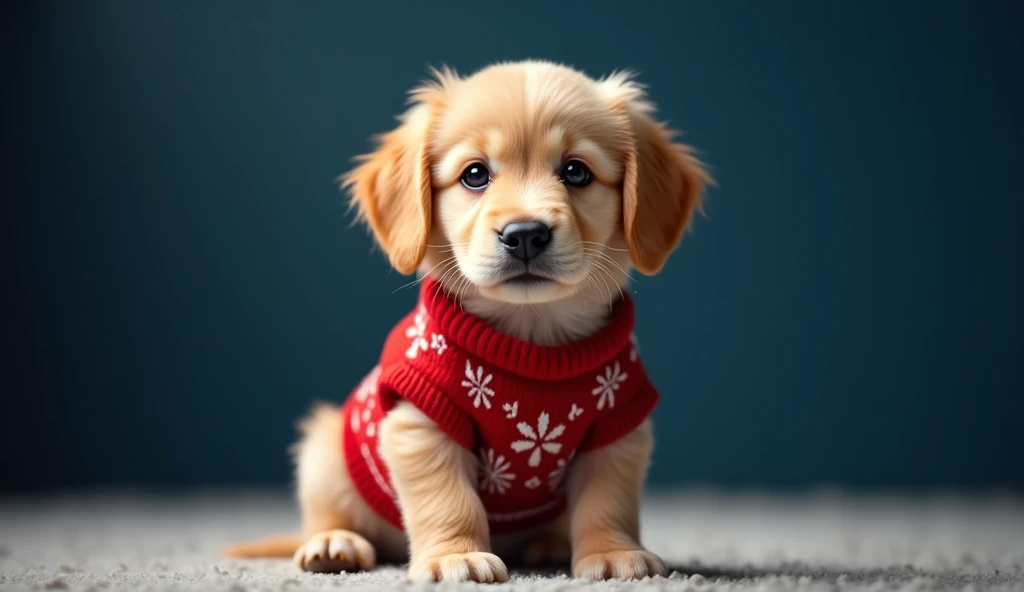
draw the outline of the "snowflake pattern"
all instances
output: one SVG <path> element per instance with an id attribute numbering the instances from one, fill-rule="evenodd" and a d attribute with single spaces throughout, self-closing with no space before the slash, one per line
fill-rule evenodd
<path id="1" fill-rule="evenodd" d="M 378 364 L 365 378 L 356 393 L 356 399 L 361 403 L 365 403 L 369 396 L 377 394 L 377 388 L 378 382 L 381 372 L 381 368 Z"/>
<path id="2" fill-rule="evenodd" d="M 523 484 L 529 489 L 534 489 L 540 486 L 541 482 L 538 477 L 534 476 Z"/>
<path id="3" fill-rule="evenodd" d="M 507 403 L 503 404 L 502 408 L 506 413 L 506 419 L 513 419 L 517 416 L 518 410 L 518 401 L 511 403 Z"/>
<path id="4" fill-rule="evenodd" d="M 440 334 L 435 333 L 432 334 L 430 348 L 436 352 L 438 356 L 442 355 L 447 348 L 446 340 L 444 336 Z"/>
<path id="5" fill-rule="evenodd" d="M 620 363 L 616 361 L 613 366 L 606 366 L 604 375 L 597 375 L 596 380 L 599 385 L 592 390 L 592 395 L 599 396 L 597 407 L 598 410 L 604 409 L 606 403 L 610 409 L 614 408 L 615 402 L 614 393 L 627 378 L 629 374 L 621 372 Z"/>
<path id="6" fill-rule="evenodd" d="M 494 449 L 485 450 L 480 449 L 480 464 L 479 487 L 484 491 L 491 494 L 504 494 L 510 487 L 516 475 L 509 472 L 512 464 L 502 455 L 497 455 Z"/>
<path id="7" fill-rule="evenodd" d="M 468 396 L 473 399 L 473 404 L 474 408 L 479 408 L 481 401 L 486 409 L 491 409 L 490 397 L 495 395 L 495 391 L 487 386 L 493 378 L 493 374 L 484 374 L 483 366 L 478 366 L 474 375 L 471 363 L 467 360 L 466 364 L 465 373 L 466 379 L 461 382 L 462 386 L 468 388 Z"/>
<path id="8" fill-rule="evenodd" d="M 372 415 L 372 411 L 376 405 L 376 399 L 370 396 L 377 394 L 377 384 L 380 373 L 380 367 L 376 367 L 367 377 L 360 386 L 355 395 L 357 402 L 363 404 L 362 410 L 358 406 L 353 408 L 350 415 L 350 425 L 353 432 L 359 433 L 361 429 L 365 429 L 366 434 L 371 437 L 375 436 L 376 429 L 375 424 L 370 421 Z"/>
<path id="9" fill-rule="evenodd" d="M 636 362 L 638 358 L 639 354 L 639 350 L 638 341 L 637 337 L 635 333 L 631 333 L 629 340 L 631 344 L 631 349 L 629 354 L 629 358 L 631 362 Z"/>
<path id="10" fill-rule="evenodd" d="M 573 403 L 568 415 L 568 420 L 573 421 L 583 413 L 583 409 L 574 403 Z"/>
<path id="11" fill-rule="evenodd" d="M 366 406 L 361 413 L 361 417 L 365 432 L 370 437 L 375 437 L 376 428 L 374 423 L 370 421 L 372 416 L 372 411 L 375 406 L 376 400 L 371 398 L 367 401 Z"/>
<path id="12" fill-rule="evenodd" d="M 548 413 L 542 411 L 538 418 L 536 429 L 526 422 L 519 422 L 516 427 L 525 439 L 512 442 L 511 447 L 518 454 L 532 449 L 527 464 L 531 467 L 537 467 L 541 462 L 542 450 L 551 454 L 558 454 L 562 448 L 562 444 L 556 441 L 565 431 L 565 424 L 560 424 L 549 430 L 550 418 Z"/>
<path id="13" fill-rule="evenodd" d="M 548 476 L 548 483 L 550 491 L 555 491 L 561 486 L 566 475 L 567 469 L 575 454 L 574 450 L 567 458 L 557 460 L 557 468 L 551 471 Z"/>
<path id="14" fill-rule="evenodd" d="M 415 359 L 420 351 L 427 351 L 429 345 L 425 336 L 426 323 L 427 317 L 425 309 L 422 306 L 419 311 L 415 316 L 413 325 L 407 329 L 405 335 L 412 340 L 406 354 L 406 358 Z"/>

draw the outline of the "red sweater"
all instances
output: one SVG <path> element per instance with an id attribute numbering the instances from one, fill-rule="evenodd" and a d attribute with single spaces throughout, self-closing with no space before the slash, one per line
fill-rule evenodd
<path id="1" fill-rule="evenodd" d="M 430 278 L 422 282 L 419 305 L 390 332 L 378 365 L 365 377 L 343 406 L 343 443 L 350 476 L 363 497 L 385 520 L 402 529 L 402 520 L 386 466 L 377 451 L 380 420 L 400 400 L 409 401 L 436 422 L 454 441 L 472 451 L 479 459 L 478 491 L 485 508 L 492 533 L 503 533 L 539 524 L 560 515 L 566 507 L 564 480 L 567 468 L 575 455 L 612 443 L 640 425 L 652 411 L 658 398 L 637 355 L 632 300 L 627 296 L 616 303 L 607 325 L 597 334 L 565 346 L 551 347 L 531 344 L 504 334 L 465 312 Z"/>

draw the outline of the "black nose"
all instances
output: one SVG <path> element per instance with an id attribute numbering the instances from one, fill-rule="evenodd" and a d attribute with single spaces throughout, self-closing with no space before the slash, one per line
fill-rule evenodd
<path id="1" fill-rule="evenodd" d="M 532 221 L 530 222 L 519 222 L 508 224 L 499 235 L 499 240 L 511 254 L 522 261 L 526 262 L 540 254 L 550 241 L 550 230 L 548 226 L 540 222 Z"/>

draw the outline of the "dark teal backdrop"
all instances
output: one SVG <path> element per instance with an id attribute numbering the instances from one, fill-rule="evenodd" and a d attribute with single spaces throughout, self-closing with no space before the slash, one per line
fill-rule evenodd
<path id="1" fill-rule="evenodd" d="M 453 2 L 249 2 L 30 2 L 4 9 L 6 174 L 2 447 L 4 490 L 117 485 L 177 486 L 287 483 L 294 423 L 315 399 L 340 400 L 374 360 L 387 329 L 413 303 L 414 291 L 391 292 L 407 280 L 390 270 L 361 228 L 352 228 L 333 180 L 403 108 L 404 92 L 442 62 L 466 73 L 497 60 L 539 57 L 570 63 L 596 76 L 620 68 L 637 68 L 662 112 L 701 152 L 719 180 L 702 217 L 662 275 L 637 282 L 638 331 L 649 368 L 665 398 L 655 417 L 660 442 L 651 481 L 778 487 L 834 483 L 858 486 L 1024 486 L 1022 215 L 1024 5 L 1019 2 Z"/>

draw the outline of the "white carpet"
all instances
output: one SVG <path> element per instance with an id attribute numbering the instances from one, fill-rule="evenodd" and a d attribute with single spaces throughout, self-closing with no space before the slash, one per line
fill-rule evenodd
<path id="1" fill-rule="evenodd" d="M 831 493 L 795 496 L 735 495 L 692 491 L 651 497 L 644 510 L 645 544 L 662 555 L 673 571 L 672 576 L 631 583 L 612 581 L 595 584 L 572 580 L 563 573 L 516 572 L 510 584 L 487 590 L 690 590 L 698 592 L 725 590 L 1024 590 L 1024 499 L 1008 496 L 857 497 Z M 217 549 L 226 542 L 295 530 L 297 515 L 291 500 L 282 495 L 263 494 L 160 497 L 122 494 L 0 501 L 0 590 L 256 590 L 293 591 L 308 589 L 378 590 L 384 588 L 419 589 L 431 586 L 405 583 L 400 567 L 382 567 L 370 573 L 334 576 L 301 573 L 287 560 L 228 560 L 217 557 Z M 443 589 L 479 589 L 479 584 L 441 585 Z"/>

